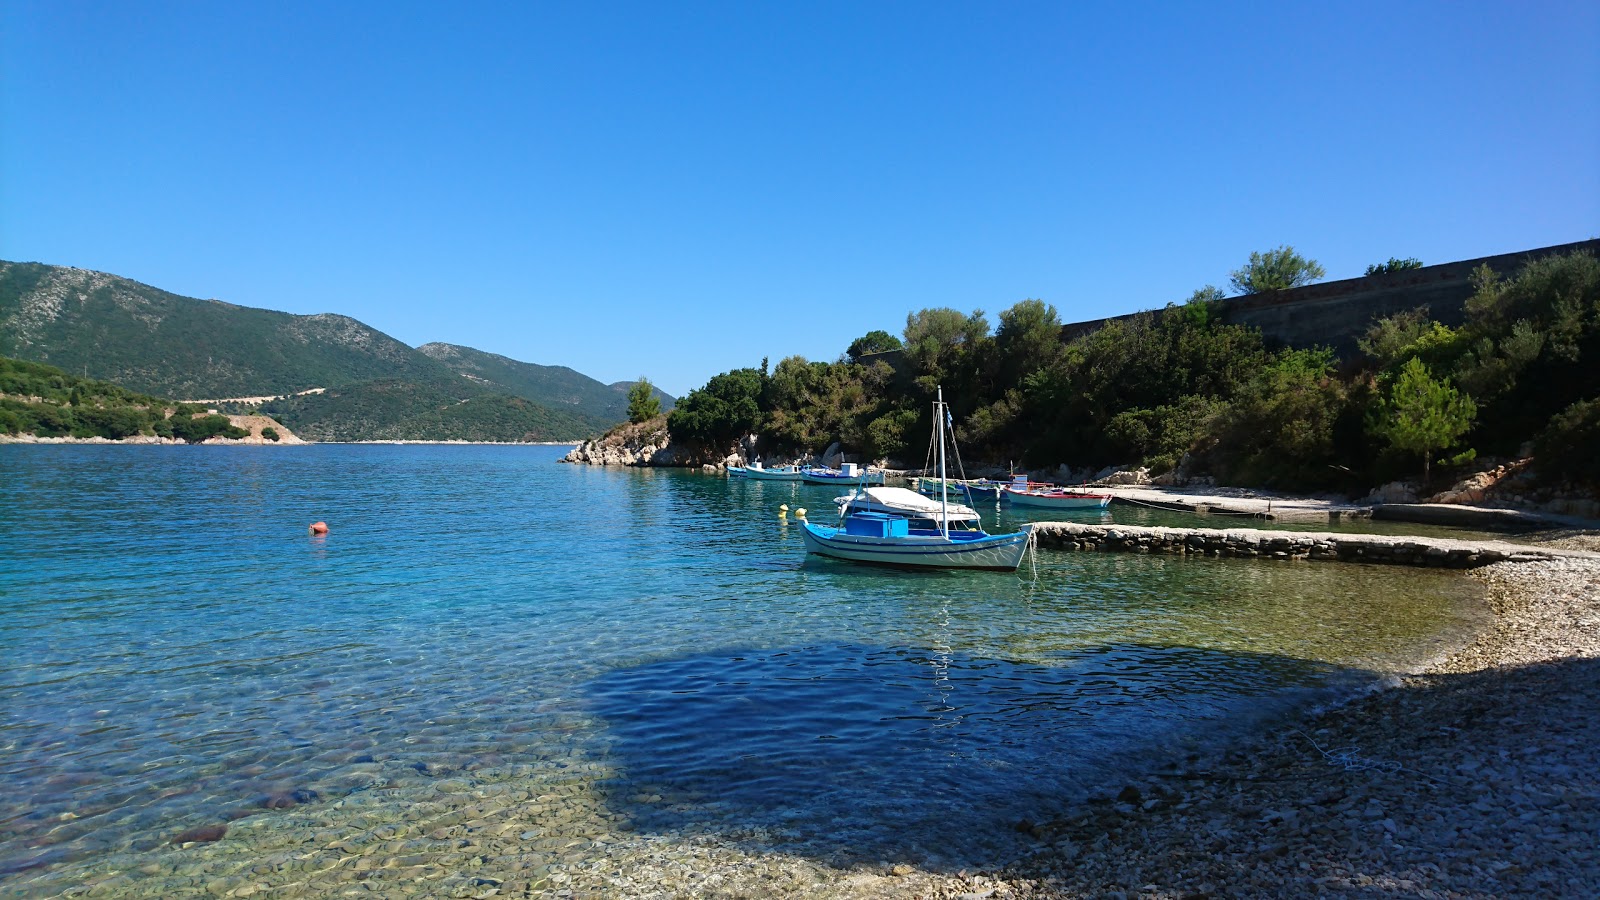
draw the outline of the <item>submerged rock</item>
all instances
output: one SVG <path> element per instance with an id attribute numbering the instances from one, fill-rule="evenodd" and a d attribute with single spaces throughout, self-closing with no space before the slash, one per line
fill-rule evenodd
<path id="1" fill-rule="evenodd" d="M 179 846 L 192 843 L 207 843 L 219 841 L 225 836 L 228 828 L 227 824 L 218 824 L 197 827 L 185 831 L 176 836 L 169 842 L 173 845 Z"/>

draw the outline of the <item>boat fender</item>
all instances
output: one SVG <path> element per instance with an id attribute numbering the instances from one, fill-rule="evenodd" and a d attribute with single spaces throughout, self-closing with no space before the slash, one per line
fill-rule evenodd
<path id="1" fill-rule="evenodd" d="M 326 523 L 322 521 L 318 521 L 310 524 L 308 529 L 310 534 L 317 535 L 327 534 L 329 529 Z"/>

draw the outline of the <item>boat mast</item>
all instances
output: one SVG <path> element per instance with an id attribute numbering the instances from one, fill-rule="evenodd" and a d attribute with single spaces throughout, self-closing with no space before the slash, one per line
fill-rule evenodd
<path id="1" fill-rule="evenodd" d="M 941 532 L 945 540 L 949 540 L 948 513 L 947 507 L 948 481 L 946 474 L 944 436 L 945 419 L 941 384 L 938 388 L 938 397 L 935 408 L 935 427 L 938 437 L 938 453 L 937 460 L 941 489 Z"/>

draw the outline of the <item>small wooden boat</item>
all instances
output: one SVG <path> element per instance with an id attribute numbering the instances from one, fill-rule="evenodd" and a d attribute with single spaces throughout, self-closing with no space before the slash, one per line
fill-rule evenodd
<path id="1" fill-rule="evenodd" d="M 757 464 L 753 464 L 744 468 L 743 476 L 750 480 L 800 481 L 804 478 L 800 468 L 793 465 L 769 468 L 765 468 Z"/>
<path id="2" fill-rule="evenodd" d="M 1030 486 L 1022 488 L 1007 486 L 1003 488 L 1003 499 L 1016 506 L 1046 508 L 1061 510 L 1097 510 L 1106 508 L 1112 499 L 1112 495 L 1066 489 L 1053 486 Z"/>
<path id="3" fill-rule="evenodd" d="M 807 483 L 847 486 L 882 485 L 886 482 L 883 473 L 860 468 L 854 463 L 844 463 L 840 469 L 817 467 L 807 467 L 802 470 L 802 480 Z"/>
<path id="4" fill-rule="evenodd" d="M 995 501 L 1000 499 L 1000 492 L 1006 483 L 987 479 L 959 480 L 952 479 L 942 480 L 937 478 L 924 477 L 914 479 L 915 491 L 927 496 L 936 497 L 940 495 L 942 486 L 948 486 L 949 493 L 966 498 L 969 502 L 984 501 Z"/>
<path id="5" fill-rule="evenodd" d="M 801 519 L 803 537 L 807 552 L 851 561 L 918 568 L 967 568 L 1015 571 L 1035 541 L 1031 524 L 1011 534 L 989 535 L 980 529 L 968 530 L 953 528 L 947 491 L 938 502 L 936 528 L 913 528 L 911 518 L 893 512 L 864 509 L 846 514 L 838 527 L 819 526 Z M 940 390 L 934 409 L 935 435 L 938 468 L 941 478 L 945 475 L 945 428 L 954 428 Z M 889 500 L 921 501 L 912 491 L 901 491 L 912 500 L 889 495 Z"/>
<path id="6" fill-rule="evenodd" d="M 842 517 L 859 512 L 877 512 L 909 519 L 909 529 L 938 530 L 943 522 L 948 522 L 951 531 L 964 531 L 981 530 L 981 521 L 978 513 L 968 506 L 947 503 L 941 504 L 903 487 L 875 487 L 859 488 L 834 500 Z"/>
<path id="7" fill-rule="evenodd" d="M 829 528 L 802 521 L 804 539 L 808 552 L 848 560 L 886 565 L 932 568 L 966 568 L 1016 571 L 1032 542 L 1032 524 L 1013 534 L 991 535 L 979 530 L 910 529 L 907 518 L 874 512 L 859 512 L 847 516 L 839 528 Z"/>

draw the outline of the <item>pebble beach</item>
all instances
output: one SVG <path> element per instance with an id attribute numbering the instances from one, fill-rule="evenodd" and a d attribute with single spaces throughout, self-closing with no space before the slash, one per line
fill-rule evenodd
<path id="1" fill-rule="evenodd" d="M 1486 586 L 1493 619 L 1470 646 L 1347 704 L 1311 714 L 1209 758 L 1184 758 L 1065 819 L 1017 824 L 1041 845 L 1028 857 L 989 877 L 954 879 L 936 897 L 1098 898 L 1300 897 L 1315 894 L 1363 897 L 1483 898 L 1512 896 L 1589 897 L 1600 895 L 1600 721 L 1592 706 L 1600 691 L 1600 554 L 1497 564 L 1472 571 Z M 1552 540 L 1551 546 L 1594 551 L 1593 535 Z"/>

